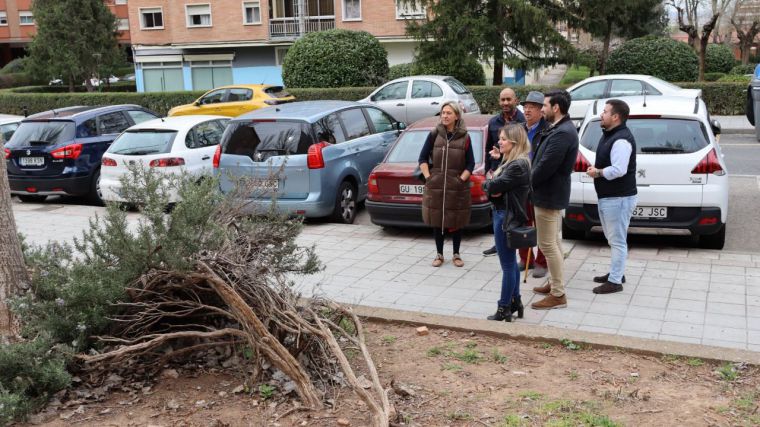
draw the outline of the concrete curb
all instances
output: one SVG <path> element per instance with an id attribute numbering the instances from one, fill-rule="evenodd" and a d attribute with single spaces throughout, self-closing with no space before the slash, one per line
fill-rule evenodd
<path id="1" fill-rule="evenodd" d="M 721 130 L 721 134 L 744 134 L 751 135 L 755 133 L 755 130 L 753 129 L 739 128 L 741 129 L 723 129 Z"/>
<path id="2" fill-rule="evenodd" d="M 510 323 L 406 311 L 349 304 L 359 316 L 373 320 L 400 323 L 418 326 L 424 326 L 477 333 L 497 337 L 514 339 L 524 341 L 545 341 L 558 343 L 563 339 L 570 339 L 574 342 L 588 344 L 596 347 L 624 349 L 643 354 L 668 354 L 713 361 L 743 362 L 760 366 L 760 352 L 703 345 L 640 338 L 550 327 L 516 322 Z"/>

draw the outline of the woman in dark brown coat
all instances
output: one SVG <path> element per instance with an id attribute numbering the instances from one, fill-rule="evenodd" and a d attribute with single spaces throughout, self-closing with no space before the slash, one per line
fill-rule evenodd
<path id="1" fill-rule="evenodd" d="M 459 254 L 461 239 L 461 229 L 469 223 L 471 200 L 469 179 L 474 168 L 474 157 L 472 148 L 458 103 L 449 101 L 442 105 L 440 115 L 440 123 L 429 135 L 422 149 L 419 157 L 420 169 L 425 178 L 425 187 L 423 196 L 422 213 L 425 224 L 433 227 L 437 253 L 432 265 L 438 268 L 443 262 L 443 248 L 445 233 L 451 234 L 453 242 L 453 254 L 452 261 L 455 266 L 462 267 L 464 263 Z"/>

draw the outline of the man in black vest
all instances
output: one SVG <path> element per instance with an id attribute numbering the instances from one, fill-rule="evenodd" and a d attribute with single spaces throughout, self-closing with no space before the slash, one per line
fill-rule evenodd
<path id="1" fill-rule="evenodd" d="M 637 202 L 636 169 L 636 143 L 626 124 L 629 113 L 629 106 L 621 100 L 614 99 L 607 101 L 601 115 L 601 125 L 603 133 L 597 148 L 594 166 L 587 168 L 587 174 L 594 179 L 594 184 L 598 199 L 598 211 L 604 234 L 611 248 L 611 262 L 609 274 L 593 278 L 594 282 L 602 284 L 592 290 L 597 294 L 604 294 L 622 291 L 625 280 L 624 272 L 627 255 L 627 232 L 631 217 Z"/>

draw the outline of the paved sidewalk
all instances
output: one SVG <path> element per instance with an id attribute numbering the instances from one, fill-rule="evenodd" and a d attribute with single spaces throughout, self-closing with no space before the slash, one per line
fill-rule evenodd
<path id="1" fill-rule="evenodd" d="M 536 298 L 529 289 L 543 282 L 532 278 L 521 289 L 526 306 L 525 318 L 516 321 L 523 325 L 530 324 L 653 339 L 728 347 L 760 352 L 760 254 L 737 253 L 679 248 L 660 249 L 631 247 L 624 292 L 610 295 L 596 295 L 591 292 L 593 276 L 606 273 L 609 263 L 609 250 L 600 242 L 565 241 L 568 308 L 549 311 L 536 311 L 527 307 Z M 294 278 L 305 296 L 322 295 L 343 302 L 386 308 L 484 319 L 494 312 L 499 295 L 501 271 L 496 257 L 483 257 L 480 252 L 492 245 L 493 235 L 473 232 L 464 236 L 461 250 L 466 266 L 458 269 L 450 263 L 451 244 L 448 240 L 445 249 L 447 261 L 440 269 L 429 266 L 434 254 L 434 243 L 428 231 L 407 231 L 389 232 L 372 225 L 308 224 L 299 239 L 302 244 L 314 244 L 326 269 L 317 275 Z M 43 244 L 50 240 L 70 242 L 89 227 L 89 220 L 105 209 L 86 206 L 54 204 L 26 204 L 17 202 L 13 205 L 18 228 L 30 244 Z M 129 213 L 130 224 L 137 221 L 137 213 Z M 502 323 L 507 333 L 513 325 Z"/>
<path id="2" fill-rule="evenodd" d="M 565 263 L 567 282 L 568 308 L 548 311 L 535 311 L 526 306 L 540 297 L 532 295 L 531 288 L 543 283 L 543 279 L 530 279 L 521 288 L 526 307 L 525 318 L 516 322 L 628 336 L 760 351 L 760 254 L 744 254 L 692 249 L 631 249 L 624 292 L 608 295 L 596 295 L 591 292 L 593 276 L 606 273 L 609 263 L 609 249 L 600 242 L 582 242 L 564 241 L 568 256 Z M 481 251 L 492 245 L 492 235 L 480 234 L 466 236 L 461 247 L 465 268 L 456 268 L 448 260 L 440 269 L 429 266 L 434 254 L 434 243 L 428 233 L 391 234 L 373 226 L 323 224 L 308 226 L 300 238 L 303 244 L 315 244 L 320 258 L 326 265 L 325 271 L 315 276 L 297 278 L 299 285 L 305 296 L 322 295 L 347 303 L 481 319 L 494 312 L 499 294 L 501 273 L 496 257 L 482 257 Z M 451 246 L 447 241 L 446 253 L 450 254 Z M 511 325 L 504 323 L 505 332 Z"/>
<path id="3" fill-rule="evenodd" d="M 752 126 L 744 115 L 739 115 L 737 116 L 712 116 L 712 118 L 717 120 L 721 125 L 722 133 L 731 134 L 754 134 L 756 129 Z"/>

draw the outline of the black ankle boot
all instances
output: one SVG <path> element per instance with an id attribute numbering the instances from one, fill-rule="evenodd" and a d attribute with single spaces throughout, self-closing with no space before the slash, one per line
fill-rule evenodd
<path id="1" fill-rule="evenodd" d="M 512 320 L 512 315 L 510 311 L 510 306 L 499 306 L 495 314 L 487 317 L 488 320 L 502 321 L 511 322 Z"/>
<path id="2" fill-rule="evenodd" d="M 517 318 L 522 319 L 524 315 L 524 307 L 521 301 L 521 298 L 522 297 L 518 296 L 512 299 L 510 310 L 513 313 L 517 312 Z"/>

